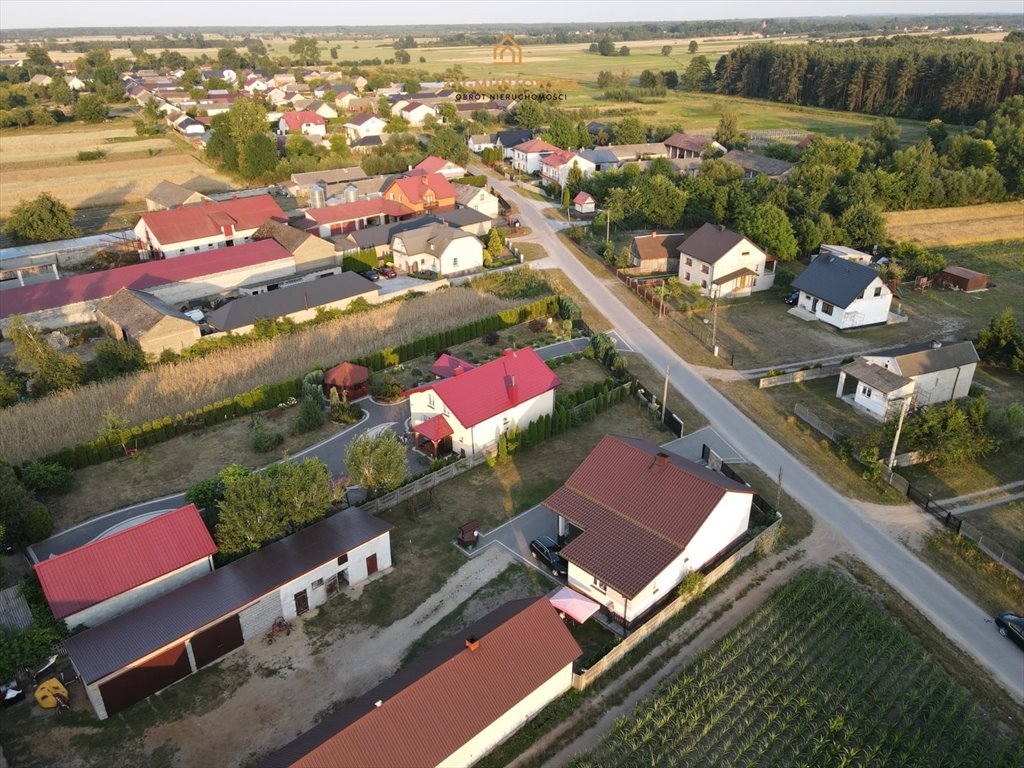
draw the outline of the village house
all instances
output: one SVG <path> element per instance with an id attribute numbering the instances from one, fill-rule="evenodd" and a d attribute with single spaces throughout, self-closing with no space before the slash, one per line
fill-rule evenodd
<path id="1" fill-rule="evenodd" d="M 211 572 L 213 555 L 217 549 L 196 507 L 190 504 L 42 561 L 33 566 L 54 618 L 65 621 L 68 627 L 94 627 Z"/>
<path id="2" fill-rule="evenodd" d="M 416 101 L 411 101 L 403 106 L 398 112 L 399 116 L 413 126 L 422 126 L 428 117 L 437 118 L 437 112 L 432 106 Z"/>
<path id="3" fill-rule="evenodd" d="M 579 150 L 576 154 L 593 165 L 595 171 L 600 171 L 613 170 L 620 167 L 619 158 L 611 151 L 606 148 L 596 148 Z"/>
<path id="4" fill-rule="evenodd" d="M 553 153 L 560 151 L 559 148 L 541 139 L 531 139 L 514 147 L 512 154 L 512 166 L 519 172 L 527 174 L 539 174 L 541 170 L 541 162 L 543 158 Z"/>
<path id="5" fill-rule="evenodd" d="M 861 356 L 852 362 L 841 366 L 836 396 L 880 420 L 885 420 L 899 411 L 903 400 L 909 397 L 915 406 L 924 406 L 968 397 L 979 358 L 972 341 L 948 342 L 933 341 Z M 847 378 L 855 379 L 855 391 L 851 394 L 844 393 Z"/>
<path id="6" fill-rule="evenodd" d="M 99 305 L 96 310 L 96 320 L 113 339 L 131 342 L 148 356 L 157 357 L 165 350 L 176 352 L 186 349 L 200 339 L 201 333 L 199 326 L 175 308 L 151 294 L 122 287 L 111 297 Z"/>
<path id="7" fill-rule="evenodd" d="M 799 291 L 799 298 L 795 310 L 809 313 L 818 319 L 840 329 L 852 328 L 887 323 L 893 294 L 876 269 L 826 253 L 817 257 L 793 280 L 792 288 Z"/>
<path id="8" fill-rule="evenodd" d="M 664 144 L 668 151 L 668 158 L 674 159 L 700 158 L 705 150 L 709 145 L 712 150 L 719 153 L 726 154 L 726 148 L 712 138 L 687 134 L 677 131 L 665 140 Z"/>
<path id="9" fill-rule="evenodd" d="M 348 141 L 352 143 L 368 136 L 378 136 L 382 134 L 388 123 L 376 114 L 368 113 L 360 113 L 348 119 L 343 125 Z"/>
<path id="10" fill-rule="evenodd" d="M 398 233 L 393 237 L 390 250 L 396 269 L 410 273 L 430 272 L 440 276 L 449 277 L 481 271 L 483 264 L 483 246 L 477 237 L 460 229 L 439 222 Z"/>
<path id="11" fill-rule="evenodd" d="M 579 169 L 584 178 L 594 172 L 596 168 L 595 164 L 588 160 L 579 153 L 566 150 L 558 150 L 540 158 L 540 170 L 542 178 L 561 187 L 566 185 L 570 170 L 574 166 Z"/>
<path id="12" fill-rule="evenodd" d="M 495 148 L 496 134 L 473 134 L 467 139 L 467 143 L 470 150 L 475 153 L 481 153 L 485 149 Z"/>
<path id="13" fill-rule="evenodd" d="M 262 768 L 394 768 L 398 766 L 471 766 L 572 686 L 573 664 L 583 652 L 547 597 L 510 601 L 406 665 L 390 679 L 342 707 L 261 763 Z"/>
<path id="14" fill-rule="evenodd" d="M 463 178 L 466 174 L 466 169 L 455 163 L 436 156 L 428 156 L 423 160 L 412 168 L 408 175 L 440 174 L 450 181 L 454 179 Z"/>
<path id="15" fill-rule="evenodd" d="M 146 197 L 147 211 L 167 210 L 185 206 L 199 204 L 210 199 L 205 195 L 169 181 L 163 180 Z"/>
<path id="16" fill-rule="evenodd" d="M 633 267 L 638 268 L 647 273 L 679 273 L 680 256 L 679 248 L 687 238 L 686 233 L 660 233 L 654 231 L 649 234 L 634 236 L 630 245 L 631 263 Z"/>
<path id="17" fill-rule="evenodd" d="M 506 350 L 501 357 L 462 374 L 409 391 L 412 430 L 418 443 L 435 455 L 449 452 L 470 454 L 489 453 L 496 449 L 500 436 L 513 428 L 526 429 L 530 423 L 553 412 L 555 390 L 560 383 L 559 379 L 531 347 L 518 350 Z"/>
<path id="18" fill-rule="evenodd" d="M 558 517 L 558 536 L 568 542 L 559 552 L 568 564 L 568 585 L 599 603 L 613 616 L 629 625 L 661 601 L 672 598 L 686 575 L 703 567 L 740 540 L 747 532 L 754 493 L 752 489 L 713 470 L 661 450 L 658 446 L 639 439 L 606 435 L 561 487 L 542 503 Z"/>
<path id="19" fill-rule="evenodd" d="M 346 186 L 352 182 L 366 179 L 367 175 L 358 165 L 346 168 L 318 170 L 292 174 L 286 186 L 291 189 L 292 193 L 307 202 L 313 187 L 319 187 L 326 199 L 344 190 Z"/>
<path id="20" fill-rule="evenodd" d="M 706 223 L 678 246 L 680 282 L 687 286 L 692 285 L 699 286 L 702 294 L 710 297 L 743 296 L 770 289 L 774 283 L 776 262 L 774 258 L 760 249 L 748 239 L 720 225 Z"/>
<path id="21" fill-rule="evenodd" d="M 417 212 L 443 211 L 453 209 L 456 204 L 456 189 L 442 174 L 434 173 L 425 175 L 397 178 L 384 190 L 384 197 L 389 201 L 397 202 Z"/>
<path id="22" fill-rule="evenodd" d="M 201 204 L 143 213 L 134 229 L 136 236 L 151 255 L 172 258 L 185 254 L 247 242 L 255 230 L 271 218 L 285 219 L 286 215 L 272 197 L 266 194 L 217 202 L 205 201 Z"/>
<path id="23" fill-rule="evenodd" d="M 487 236 L 493 225 L 492 219 L 484 213 L 470 208 L 459 207 L 445 211 L 436 211 L 422 218 L 434 218 L 451 226 L 479 237 Z"/>
<path id="24" fill-rule="evenodd" d="M 533 138 L 534 134 L 533 129 L 510 129 L 496 132 L 494 140 L 495 146 L 503 150 L 503 159 L 508 160 L 514 158 L 514 148 L 528 141 Z"/>
<path id="25" fill-rule="evenodd" d="M 186 677 L 267 632 L 279 616 L 289 621 L 320 605 L 350 585 L 356 585 L 391 567 L 390 533 L 393 525 L 350 507 L 144 603 L 104 623 L 64 640 L 68 656 L 81 678 L 88 699 L 99 719 L 105 719 Z"/>
<path id="26" fill-rule="evenodd" d="M 652 143 L 609 145 L 604 149 L 614 154 L 620 165 L 646 159 L 661 157 L 668 157 L 668 150 L 663 143 L 657 142 Z"/>
<path id="27" fill-rule="evenodd" d="M 459 205 L 479 212 L 493 219 L 498 217 L 500 212 L 500 203 L 498 197 L 482 187 L 476 187 L 469 185 L 461 184 L 456 186 L 456 200 Z"/>
<path id="28" fill-rule="evenodd" d="M 595 212 L 596 206 L 596 200 L 587 192 L 581 191 L 576 194 L 572 201 L 573 210 L 582 214 L 591 214 Z"/>
<path id="29" fill-rule="evenodd" d="M 322 137 L 326 135 L 326 120 L 320 114 L 307 110 L 283 113 L 278 124 L 278 132 L 283 135 L 298 133 L 304 135 L 313 135 Z"/>

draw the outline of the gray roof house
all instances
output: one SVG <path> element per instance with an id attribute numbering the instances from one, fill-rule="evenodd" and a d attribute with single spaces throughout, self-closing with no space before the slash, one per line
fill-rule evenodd
<path id="1" fill-rule="evenodd" d="M 784 160 L 772 158 L 749 151 L 733 149 L 727 152 L 721 159 L 738 166 L 743 170 L 745 178 L 751 178 L 762 175 L 772 178 L 782 178 L 790 175 L 794 165 Z"/>
<path id="2" fill-rule="evenodd" d="M 169 181 L 163 180 L 153 190 L 146 195 L 147 211 L 153 211 L 176 208 L 182 206 L 201 203 L 209 198 L 205 195 Z"/>
<path id="3" fill-rule="evenodd" d="M 798 315 L 802 311 L 838 328 L 842 329 L 887 323 L 892 296 L 892 292 L 875 269 L 831 254 L 817 256 L 792 283 L 792 287 L 800 292 L 798 303 L 791 312 Z"/>

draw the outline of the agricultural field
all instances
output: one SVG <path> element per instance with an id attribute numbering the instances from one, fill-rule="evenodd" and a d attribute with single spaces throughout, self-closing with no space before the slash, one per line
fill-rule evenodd
<path id="1" fill-rule="evenodd" d="M 569 764 L 574 767 L 728 765 L 789 766 L 915 765 L 920 766 L 1019 766 L 1024 759 L 1024 745 L 992 724 L 970 695 L 878 602 L 835 571 L 805 571 L 773 594 L 760 610 L 624 718 L 596 749 Z"/>
<path id="2" fill-rule="evenodd" d="M 0 218 L 9 215 L 14 206 L 43 192 L 49 192 L 74 209 L 103 208 L 113 227 L 134 225 L 134 219 L 125 221 L 117 214 L 139 210 L 146 194 L 162 180 L 169 180 L 203 192 L 216 192 L 233 188 L 231 179 L 215 171 L 191 154 L 183 141 L 167 136 L 138 139 L 130 121 L 97 125 L 67 124 L 49 127 L 5 130 L 0 138 Z M 80 161 L 76 159 L 79 152 L 101 150 L 106 155 L 98 160 Z M 88 211 L 81 211 L 78 223 L 85 228 L 92 228 Z M 96 221 L 96 228 L 102 228 L 103 221 Z"/>
<path id="3" fill-rule="evenodd" d="M 889 237 L 897 241 L 909 240 L 924 247 L 964 245 L 970 243 L 984 243 L 1001 240 L 1024 239 L 1024 201 L 1017 200 L 1008 202 L 950 208 L 903 211 L 895 211 L 884 214 Z"/>

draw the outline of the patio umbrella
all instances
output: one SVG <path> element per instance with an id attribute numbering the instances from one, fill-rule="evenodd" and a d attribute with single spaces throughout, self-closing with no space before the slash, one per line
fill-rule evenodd
<path id="1" fill-rule="evenodd" d="M 568 587 L 563 587 L 554 595 L 548 599 L 555 609 L 569 616 L 577 622 L 581 624 L 600 609 L 600 604 Z"/>

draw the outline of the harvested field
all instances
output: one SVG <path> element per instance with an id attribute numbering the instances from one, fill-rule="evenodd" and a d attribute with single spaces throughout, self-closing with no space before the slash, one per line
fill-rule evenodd
<path id="1" fill-rule="evenodd" d="M 157 137 L 134 141 L 135 133 L 129 122 L 97 126 L 63 125 L 51 128 L 5 131 L 0 142 L 0 216 L 7 216 L 13 207 L 23 200 L 33 198 L 42 192 L 52 192 L 66 204 L 74 208 L 122 205 L 141 202 L 150 190 L 164 179 L 204 192 L 222 191 L 233 187 L 230 179 L 214 171 L 189 153 L 183 143 L 172 137 Z M 77 152 L 98 150 L 106 152 L 105 158 L 86 162 L 76 161 Z"/>
<path id="2" fill-rule="evenodd" d="M 0 411 L 0 459 L 16 463 L 52 452 L 66 446 L 94 439 L 103 425 L 105 412 L 112 407 L 119 416 L 134 424 L 183 413 L 266 384 L 299 377 L 319 365 L 332 365 L 422 337 L 429 331 L 441 331 L 530 302 L 503 300 L 468 287 L 446 289 L 312 327 L 304 331 L 214 353 L 201 358 L 158 366 L 128 377 L 92 384 Z"/>
<path id="3" fill-rule="evenodd" d="M 884 214 L 889 236 L 896 241 L 909 240 L 926 247 L 1006 240 L 1024 238 L 1024 201 L 1016 200 L 1011 202 L 949 208 L 889 212 Z"/>

